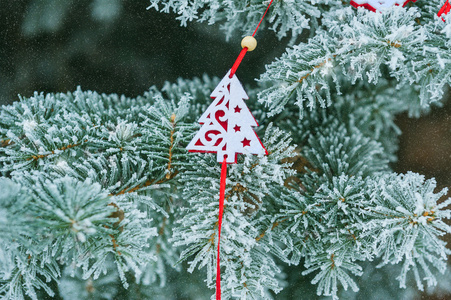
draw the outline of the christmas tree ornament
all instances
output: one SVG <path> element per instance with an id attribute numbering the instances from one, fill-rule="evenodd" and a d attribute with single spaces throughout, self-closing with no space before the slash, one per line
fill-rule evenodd
<path id="1" fill-rule="evenodd" d="M 353 6 L 357 8 L 359 7 L 363 7 L 374 12 L 382 9 L 391 7 L 395 5 L 398 6 L 403 6 L 403 7 L 409 2 L 416 2 L 416 0 L 351 0 L 350 3 Z"/>
<path id="2" fill-rule="evenodd" d="M 252 51 L 257 47 L 257 42 L 254 36 L 273 1 L 271 0 L 268 5 L 263 15 L 252 36 L 247 36 L 242 39 L 241 43 L 242 49 L 231 69 L 228 72 L 209 96 L 214 100 L 199 119 L 199 122 L 202 126 L 188 145 L 187 147 L 188 151 L 193 152 L 216 153 L 218 162 L 222 164 L 221 171 L 219 197 L 218 234 L 216 290 L 216 299 L 221 299 L 220 260 L 220 238 L 224 205 L 227 170 L 227 164 L 237 163 L 237 154 L 243 154 L 268 155 L 268 153 L 253 129 L 259 125 L 248 108 L 244 101 L 248 99 L 246 92 L 235 74 L 237 69 L 244 57 L 247 51 Z"/>
<path id="3" fill-rule="evenodd" d="M 451 9 L 451 3 L 450 5 L 449 0 L 447 0 L 440 10 L 439 11 L 437 15 L 440 17 L 443 15 L 447 15 L 448 13 Z M 444 21 L 445 21 L 443 17 L 442 19 Z"/>
<path id="4" fill-rule="evenodd" d="M 242 153 L 260 154 L 266 151 L 258 137 L 252 128 L 259 125 L 252 115 L 244 101 L 249 98 L 235 74 L 230 78 L 230 70 L 211 94 L 211 98 L 214 100 L 200 118 L 199 123 L 203 125 L 186 148 L 191 152 L 204 152 L 217 153 L 217 161 L 221 163 L 225 160 L 228 163 L 237 163 L 237 154 Z"/>

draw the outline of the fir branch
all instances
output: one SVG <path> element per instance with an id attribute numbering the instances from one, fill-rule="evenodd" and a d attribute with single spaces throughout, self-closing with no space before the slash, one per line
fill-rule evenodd
<path id="1" fill-rule="evenodd" d="M 227 203 L 224 208 L 223 236 L 221 244 L 226 277 L 235 278 L 227 283 L 228 287 L 223 295 L 225 298 L 248 295 L 252 297 L 267 297 L 267 289 L 270 288 L 275 291 L 279 290 L 277 281 L 266 275 L 273 274 L 279 271 L 269 254 L 256 244 L 259 233 L 261 217 L 257 217 L 265 203 L 264 198 L 269 192 L 268 187 L 274 185 L 283 185 L 286 174 L 293 174 L 288 168 L 288 162 L 281 166 L 275 164 L 295 149 L 288 145 L 289 140 L 283 140 L 284 133 L 274 128 L 270 124 L 265 135 L 264 142 L 270 153 L 268 157 L 246 156 L 242 164 L 230 166 L 226 191 L 228 196 Z M 196 267 L 201 268 L 207 265 L 207 278 L 209 286 L 213 286 L 214 266 L 216 253 L 217 235 L 217 187 L 218 164 L 210 157 L 199 156 L 198 165 L 182 172 L 179 180 L 183 182 L 197 177 L 197 188 L 188 187 L 183 190 L 183 198 L 190 199 L 190 204 L 179 223 L 179 227 L 175 229 L 173 238 L 175 246 L 184 245 L 188 247 L 181 253 L 180 261 L 194 257 L 188 270 L 192 272 Z M 258 267 L 264 260 L 266 267 Z"/>
<path id="2" fill-rule="evenodd" d="M 418 267 L 428 276 L 428 286 L 436 285 L 436 280 L 426 262 L 427 262 L 444 273 L 446 264 L 444 260 L 451 252 L 438 237 L 451 232 L 451 227 L 443 221 L 451 217 L 450 210 L 444 208 L 451 203 L 449 199 L 438 205 L 438 200 L 447 193 L 445 189 L 436 194 L 434 190 L 436 185 L 434 180 L 425 181 L 424 177 L 413 173 L 406 174 L 386 176 L 375 182 L 374 193 L 375 201 L 367 210 L 373 215 L 374 219 L 368 222 L 364 230 L 365 235 L 371 235 L 374 239 L 373 246 L 376 253 L 382 257 L 381 266 L 390 263 L 397 263 L 404 261 L 403 271 L 398 278 L 401 287 L 406 285 L 406 273 L 413 267 L 414 273 L 419 272 Z M 421 280 L 417 278 L 417 285 L 419 289 L 424 289 Z"/>
<path id="3" fill-rule="evenodd" d="M 451 73 L 448 64 L 448 53 L 443 35 L 436 30 L 436 18 L 429 19 L 425 27 L 414 22 L 419 15 L 415 9 L 395 8 L 376 14 L 369 11 L 349 8 L 326 14 L 324 18 L 324 29 L 317 30 L 316 35 L 306 43 L 297 45 L 290 49 L 279 59 L 272 63 L 260 81 L 277 83 L 259 94 L 260 101 L 269 106 L 272 115 L 280 113 L 289 100 L 296 95 L 296 101 L 302 116 L 304 108 L 304 102 L 308 100 L 307 107 L 314 108 L 318 102 L 322 107 L 331 105 L 330 92 L 335 91 L 340 92 L 340 84 L 338 74 L 342 73 L 345 78 L 353 83 L 363 79 L 376 84 L 382 76 L 382 71 L 386 70 L 402 84 L 415 84 L 420 87 L 421 106 L 426 109 L 431 103 L 441 100 L 445 83 Z"/>
<path id="4" fill-rule="evenodd" d="M 202 1 L 196 0 L 188 2 L 183 1 L 151 0 L 148 9 L 152 8 L 165 13 L 175 12 L 178 16 L 176 19 L 180 21 L 182 26 L 186 26 L 188 22 L 195 21 L 213 23 L 221 22 L 221 27 L 229 38 L 236 31 L 249 35 L 253 32 L 268 4 L 268 1 L 257 0 L 245 1 L 232 1 L 214 0 Z M 316 1 L 304 1 L 285 0 L 281 1 L 274 1 L 268 15 L 268 19 L 261 25 L 270 27 L 267 23 L 271 24 L 270 28 L 276 32 L 279 38 L 285 37 L 288 33 L 295 37 L 299 35 L 306 29 L 310 29 L 311 25 L 317 26 L 319 19 L 324 11 L 336 9 L 342 4 L 338 2 L 332 2 L 324 0 Z"/>

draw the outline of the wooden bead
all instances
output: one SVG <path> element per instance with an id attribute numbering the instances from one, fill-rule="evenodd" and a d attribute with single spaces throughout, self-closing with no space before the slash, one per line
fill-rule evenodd
<path id="1" fill-rule="evenodd" d="M 247 36 L 243 38 L 241 42 L 241 47 L 244 48 L 248 47 L 248 51 L 252 51 L 256 48 L 257 44 L 257 43 L 256 39 L 252 36 Z"/>

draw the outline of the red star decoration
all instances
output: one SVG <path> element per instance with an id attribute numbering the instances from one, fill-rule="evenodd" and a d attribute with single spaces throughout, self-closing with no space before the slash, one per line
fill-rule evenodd
<path id="1" fill-rule="evenodd" d="M 250 146 L 250 142 L 252 141 L 246 139 L 245 137 L 242 142 L 241 140 L 242 144 L 243 142 L 243 147 L 248 146 Z"/>
<path id="2" fill-rule="evenodd" d="M 233 128 L 235 131 L 236 132 L 240 131 L 241 126 L 235 125 L 235 127 Z"/>
<path id="3" fill-rule="evenodd" d="M 234 108 L 234 112 L 236 113 L 240 113 L 241 109 L 238 105 Z"/>

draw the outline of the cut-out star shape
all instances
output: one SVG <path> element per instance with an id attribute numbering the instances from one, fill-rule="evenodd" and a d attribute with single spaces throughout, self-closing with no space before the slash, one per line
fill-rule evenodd
<path id="1" fill-rule="evenodd" d="M 243 141 L 240 141 L 243 143 L 243 147 L 248 146 L 250 146 L 250 143 L 251 141 L 245 138 L 244 137 Z"/>
<path id="2" fill-rule="evenodd" d="M 234 108 L 234 112 L 236 113 L 240 113 L 241 109 L 238 105 Z"/>
<path id="3" fill-rule="evenodd" d="M 235 125 L 233 129 L 236 131 L 234 132 L 236 132 L 240 131 L 241 126 Z"/>

